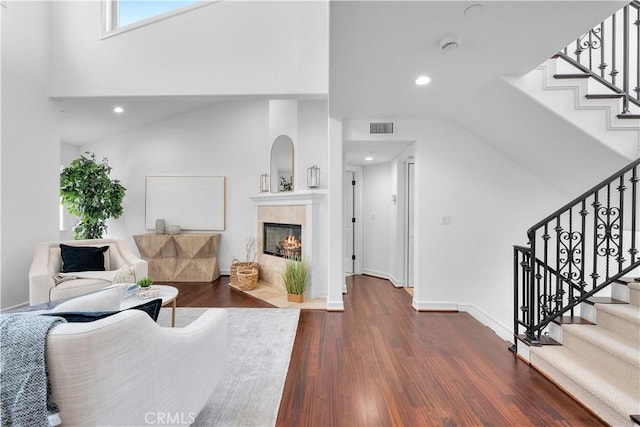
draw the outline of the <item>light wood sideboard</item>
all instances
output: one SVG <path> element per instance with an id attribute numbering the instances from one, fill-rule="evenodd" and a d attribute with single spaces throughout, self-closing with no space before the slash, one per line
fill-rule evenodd
<path id="1" fill-rule="evenodd" d="M 134 239 L 142 258 L 148 261 L 149 276 L 156 282 L 211 282 L 217 279 L 220 275 L 217 259 L 221 237 L 221 233 L 205 234 L 181 234 L 177 235 L 155 234 L 147 234 L 135 235 Z"/>

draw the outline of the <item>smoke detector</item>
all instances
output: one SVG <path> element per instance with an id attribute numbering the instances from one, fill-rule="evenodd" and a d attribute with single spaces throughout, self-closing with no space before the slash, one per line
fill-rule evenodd
<path id="1" fill-rule="evenodd" d="M 440 43 L 440 48 L 443 52 L 448 53 L 455 51 L 459 46 L 461 44 L 456 39 L 447 37 L 443 39 Z"/>

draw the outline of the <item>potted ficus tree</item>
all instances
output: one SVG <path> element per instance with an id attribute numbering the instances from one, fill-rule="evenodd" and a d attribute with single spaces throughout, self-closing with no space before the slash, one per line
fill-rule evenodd
<path id="1" fill-rule="evenodd" d="M 106 223 L 107 219 L 120 217 L 123 211 L 122 204 L 126 189 L 121 185 L 119 180 L 112 180 L 109 176 L 111 170 L 106 157 L 98 162 L 94 153 L 86 152 L 63 169 L 60 175 L 60 192 L 62 203 L 70 213 L 79 218 L 79 222 L 74 229 L 74 239 L 90 239 L 101 238 L 107 227 Z"/>
<path id="2" fill-rule="evenodd" d="M 282 276 L 283 282 L 288 295 L 287 300 L 292 302 L 296 302 L 300 303 L 304 301 L 304 294 L 309 276 L 309 266 L 306 261 L 302 260 L 289 259 L 286 264 Z"/>

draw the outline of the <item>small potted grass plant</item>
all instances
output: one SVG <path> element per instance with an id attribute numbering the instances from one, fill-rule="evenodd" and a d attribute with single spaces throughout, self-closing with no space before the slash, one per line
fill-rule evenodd
<path id="1" fill-rule="evenodd" d="M 309 277 L 309 266 L 306 261 L 302 260 L 289 259 L 286 264 L 282 277 L 283 282 L 288 295 L 287 300 L 291 302 L 295 302 L 300 303 L 304 301 L 304 294 Z"/>
<path id="2" fill-rule="evenodd" d="M 149 277 L 145 277 L 140 279 L 136 282 L 138 286 L 138 288 L 142 290 L 146 290 L 150 289 L 151 285 L 153 284 L 153 280 Z"/>

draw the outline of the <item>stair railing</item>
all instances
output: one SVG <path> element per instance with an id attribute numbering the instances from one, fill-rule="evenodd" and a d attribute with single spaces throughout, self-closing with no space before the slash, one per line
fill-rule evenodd
<path id="1" fill-rule="evenodd" d="M 529 247 L 514 246 L 514 339 L 516 347 L 518 338 L 532 345 L 544 344 L 544 331 L 551 321 L 565 314 L 574 316 L 578 305 L 640 266 L 640 204 L 638 198 L 640 175 L 640 158 L 528 229 Z"/>
<path id="2" fill-rule="evenodd" d="M 626 6 L 577 39 L 561 51 L 557 55 L 610 89 L 622 98 L 622 115 L 629 114 L 629 106 L 630 102 L 640 107 L 640 1 L 633 0 Z"/>

